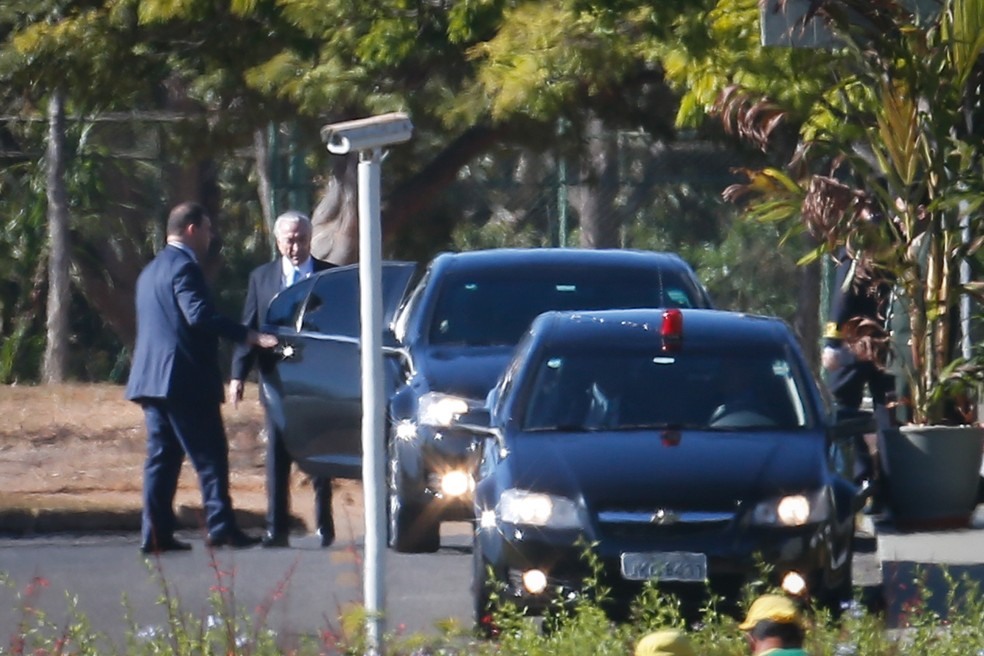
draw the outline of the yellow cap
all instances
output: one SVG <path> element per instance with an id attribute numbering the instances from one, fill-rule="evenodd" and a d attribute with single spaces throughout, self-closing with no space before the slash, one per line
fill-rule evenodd
<path id="1" fill-rule="evenodd" d="M 740 630 L 747 631 L 753 629 L 758 622 L 765 620 L 780 623 L 793 623 L 802 626 L 802 620 L 798 609 L 793 601 L 785 596 L 773 594 L 761 595 L 754 601 L 749 609 L 746 619 L 739 626 Z"/>
<path id="2" fill-rule="evenodd" d="M 668 629 L 651 633 L 640 639 L 635 649 L 634 656 L 697 656 L 688 637 L 683 631 L 675 629 Z"/>

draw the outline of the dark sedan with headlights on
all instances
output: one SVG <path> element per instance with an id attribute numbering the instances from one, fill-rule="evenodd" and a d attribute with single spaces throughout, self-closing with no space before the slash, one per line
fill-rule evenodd
<path id="1" fill-rule="evenodd" d="M 699 597 L 711 591 L 733 598 L 744 583 L 767 563 L 775 582 L 794 594 L 809 594 L 833 605 L 851 595 L 854 518 L 866 495 L 851 482 L 852 436 L 870 428 L 870 416 L 838 420 L 811 371 L 790 328 L 777 319 L 710 310 L 673 309 L 548 313 L 536 318 L 488 400 L 488 417 L 472 412 L 471 429 L 485 436 L 475 496 L 474 595 L 478 625 L 490 622 L 493 596 L 518 604 L 534 615 L 556 602 L 576 599 L 590 571 L 585 556 L 589 544 L 601 565 L 601 585 L 610 587 L 615 608 L 624 610 L 648 580 L 686 597 Z"/>
<path id="2" fill-rule="evenodd" d="M 400 552 L 430 552 L 438 550 L 441 521 L 473 519 L 474 477 L 481 442 L 472 434 L 447 426 L 456 413 L 484 400 L 508 361 L 517 342 L 536 315 L 551 310 L 650 307 L 710 307 L 709 298 L 690 267 L 678 255 L 643 251 L 539 248 L 535 249 L 497 249 L 437 255 L 403 301 L 412 267 L 399 263 L 383 264 L 383 305 L 388 326 L 385 391 L 388 398 L 387 481 L 388 538 L 390 546 Z M 361 476 L 358 278 L 355 266 L 326 270 L 282 292 L 271 304 L 267 323 L 280 339 L 273 374 L 264 377 L 267 406 L 280 426 L 289 450 L 307 472 L 354 478 Z"/>

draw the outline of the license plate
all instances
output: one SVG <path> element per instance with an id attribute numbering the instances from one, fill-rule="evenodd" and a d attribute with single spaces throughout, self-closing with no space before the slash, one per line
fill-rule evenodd
<path id="1" fill-rule="evenodd" d="M 621 573 L 626 580 L 642 581 L 653 579 L 663 581 L 704 582 L 707 576 L 707 559 L 705 554 L 688 552 L 657 552 L 653 553 L 622 553 L 621 558 Z"/>

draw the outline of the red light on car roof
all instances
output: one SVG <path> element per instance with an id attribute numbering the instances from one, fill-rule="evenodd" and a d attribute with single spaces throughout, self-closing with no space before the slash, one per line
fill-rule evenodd
<path id="1" fill-rule="evenodd" d="M 678 348 L 682 340 L 683 330 L 683 317 L 682 312 L 678 309 L 669 309 L 664 311 L 660 332 L 663 342 L 663 350 L 669 350 Z"/>

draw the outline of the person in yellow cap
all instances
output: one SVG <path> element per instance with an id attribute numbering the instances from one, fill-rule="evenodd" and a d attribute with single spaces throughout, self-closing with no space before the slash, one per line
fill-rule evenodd
<path id="1" fill-rule="evenodd" d="M 633 656 L 697 656 L 688 637 L 683 631 L 676 629 L 666 629 L 647 634 L 638 641 Z"/>
<path id="2" fill-rule="evenodd" d="M 744 621 L 738 627 L 744 631 L 753 655 L 786 656 L 807 656 L 807 652 L 803 649 L 804 636 L 805 632 L 803 619 L 795 603 L 789 598 L 782 595 L 766 594 L 756 599 L 752 604 Z"/>

